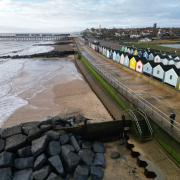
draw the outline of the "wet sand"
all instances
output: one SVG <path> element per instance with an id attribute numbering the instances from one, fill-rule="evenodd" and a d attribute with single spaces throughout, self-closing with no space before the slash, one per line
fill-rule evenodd
<path id="1" fill-rule="evenodd" d="M 37 121 L 45 119 L 48 116 L 63 115 L 63 116 L 68 114 L 75 113 L 81 113 L 86 117 L 91 119 L 95 121 L 99 121 L 110 120 L 111 118 L 109 114 L 103 105 L 94 93 L 90 88 L 83 78 L 79 78 L 80 75 L 78 71 L 77 74 L 78 78 L 76 78 L 74 74 L 58 74 L 47 82 L 46 87 L 42 92 L 36 94 L 33 98 L 29 99 L 27 105 L 15 111 L 6 121 L 3 125 L 3 127 L 9 127 L 17 124 L 26 122 L 31 121 Z M 23 98 L 27 98 L 29 91 L 25 91 L 27 92 L 21 95 Z M 24 77 L 20 77 L 21 79 Z M 23 76 L 23 74 L 20 75 Z"/>

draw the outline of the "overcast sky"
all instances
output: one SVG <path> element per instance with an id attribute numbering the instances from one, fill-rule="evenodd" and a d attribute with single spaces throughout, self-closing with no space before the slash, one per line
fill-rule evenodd
<path id="1" fill-rule="evenodd" d="M 0 32 L 72 32 L 82 30 L 86 28 L 93 27 L 99 27 L 100 24 L 102 28 L 103 27 L 139 27 L 152 26 L 153 22 L 157 22 L 159 26 L 164 27 L 166 26 L 171 27 L 173 26 L 180 27 L 180 0 L 0 0 Z"/>

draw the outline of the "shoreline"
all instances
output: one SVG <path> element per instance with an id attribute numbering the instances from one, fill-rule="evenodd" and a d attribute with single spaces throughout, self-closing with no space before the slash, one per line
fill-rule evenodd
<path id="1" fill-rule="evenodd" d="M 59 61 L 63 60 L 63 62 L 67 61 L 73 63 L 73 67 L 77 70 L 77 74 L 78 78 L 74 76 L 68 75 L 65 69 L 65 74 L 61 73 L 51 80 L 47 82 L 48 86 L 41 92 L 36 94 L 33 98 L 28 100 L 29 102 L 28 104 L 18 109 L 3 123 L 2 127 L 9 127 L 17 124 L 26 122 L 31 121 L 39 121 L 40 119 L 44 120 L 43 119 L 48 116 L 64 115 L 74 113 L 81 113 L 86 117 L 90 119 L 109 120 L 112 118 L 111 117 L 105 108 L 95 94 L 81 75 L 79 71 L 76 67 L 72 55 L 64 60 L 64 58 L 58 58 Z M 27 97 L 29 91 L 24 94 L 22 94 L 23 98 Z M 82 77 L 79 79 L 79 75 Z"/>

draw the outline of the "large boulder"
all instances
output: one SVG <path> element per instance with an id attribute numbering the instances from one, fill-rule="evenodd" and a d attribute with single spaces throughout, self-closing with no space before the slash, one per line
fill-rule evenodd
<path id="1" fill-rule="evenodd" d="M 77 154 L 73 152 L 69 152 L 68 154 L 63 154 L 62 157 L 65 163 L 65 165 L 66 171 L 70 173 L 74 171 L 74 169 L 78 166 L 80 159 L 80 158 Z"/>
<path id="2" fill-rule="evenodd" d="M 12 172 L 11 168 L 1 168 L 0 171 L 0 179 L 3 180 L 12 180 Z"/>
<path id="3" fill-rule="evenodd" d="M 5 150 L 10 151 L 16 150 L 22 147 L 26 144 L 26 139 L 27 139 L 25 135 L 19 134 L 12 136 L 7 138 L 6 141 Z"/>
<path id="4" fill-rule="evenodd" d="M 88 180 L 89 172 L 89 168 L 86 166 L 78 165 L 80 166 L 76 166 L 78 167 L 76 168 L 74 173 L 73 180 Z"/>
<path id="5" fill-rule="evenodd" d="M 32 149 L 32 153 L 35 157 L 36 156 L 44 152 L 48 144 L 49 139 L 47 135 L 45 135 L 37 139 L 32 141 L 32 148 L 31 151 Z"/>
<path id="6" fill-rule="evenodd" d="M 61 149 L 62 154 L 61 152 L 62 156 L 64 156 L 65 159 L 66 157 L 70 152 L 74 152 L 75 150 L 73 146 L 68 144 L 64 145 L 61 147 L 62 151 Z"/>
<path id="7" fill-rule="evenodd" d="M 59 140 L 59 138 L 60 134 L 57 132 L 52 130 L 48 130 L 50 131 L 46 132 L 46 135 L 48 135 L 49 139 L 54 140 Z"/>
<path id="8" fill-rule="evenodd" d="M 60 154 L 61 150 L 61 147 L 59 141 L 51 141 L 48 146 L 48 147 L 47 151 L 50 156 L 52 156 Z"/>
<path id="9" fill-rule="evenodd" d="M 19 157 L 25 157 L 32 156 L 31 146 L 26 146 L 28 147 L 24 147 L 18 150 L 17 153 Z"/>
<path id="10" fill-rule="evenodd" d="M 96 166 L 106 167 L 105 166 L 105 158 L 103 153 L 97 153 L 95 154 L 94 163 L 92 163 Z"/>
<path id="11" fill-rule="evenodd" d="M 79 151 L 79 155 L 81 159 L 81 161 L 85 163 L 87 165 L 92 165 L 94 158 L 94 153 L 89 149 L 83 149 Z"/>
<path id="12" fill-rule="evenodd" d="M 93 143 L 93 151 L 96 153 L 104 153 L 105 152 L 105 148 L 103 144 L 98 142 L 94 142 L 96 143 Z"/>
<path id="13" fill-rule="evenodd" d="M 5 141 L 2 139 L 0 139 L 0 151 L 1 153 L 4 149 L 5 145 Z"/>
<path id="14" fill-rule="evenodd" d="M 34 157 L 28 157 L 26 158 L 19 158 L 15 159 L 14 163 L 14 167 L 17 169 L 21 170 L 24 169 L 33 168 L 34 162 Z"/>
<path id="15" fill-rule="evenodd" d="M 13 180 L 33 180 L 32 171 L 32 169 L 26 169 L 24 170 L 16 171 L 14 174 Z"/>
<path id="16" fill-rule="evenodd" d="M 60 143 L 63 145 L 68 143 L 70 138 L 69 139 L 69 135 L 68 134 L 64 134 L 60 136 Z"/>
<path id="17" fill-rule="evenodd" d="M 3 151 L 5 152 L 0 153 L 0 167 L 8 167 L 13 165 L 13 160 L 14 162 L 13 155 L 13 154 L 9 152 Z"/>
<path id="18" fill-rule="evenodd" d="M 52 172 L 52 174 L 51 172 L 47 179 L 48 180 L 65 180 L 63 178 Z"/>
<path id="19" fill-rule="evenodd" d="M 72 135 L 70 138 L 70 141 L 74 148 L 75 148 L 76 152 L 79 152 L 80 148 L 80 147 L 77 140 L 76 140 L 75 136 Z"/>
<path id="20" fill-rule="evenodd" d="M 44 167 L 39 170 L 37 170 L 33 172 L 33 176 L 35 180 L 45 180 L 48 176 L 50 172 L 50 167 L 48 166 L 46 166 Z"/>
<path id="21" fill-rule="evenodd" d="M 94 180 L 102 180 L 104 176 L 104 169 L 101 167 L 96 166 L 92 166 L 91 169 L 91 179 Z"/>
<path id="22" fill-rule="evenodd" d="M 36 159 L 34 163 L 34 169 L 37 170 L 44 166 L 44 165 L 47 161 L 47 159 L 45 155 L 46 154 L 43 154 L 39 155 Z"/>
<path id="23" fill-rule="evenodd" d="M 48 159 L 48 160 L 52 166 L 56 171 L 57 173 L 63 176 L 65 173 L 64 168 L 62 164 L 62 162 L 59 156 L 57 155 L 55 156 L 53 156 Z"/>
<path id="24" fill-rule="evenodd" d="M 14 126 L 9 128 L 2 129 L 2 133 L 1 134 L 2 138 L 6 138 L 14 135 L 22 133 L 21 132 L 21 127 L 19 124 L 18 126 Z"/>

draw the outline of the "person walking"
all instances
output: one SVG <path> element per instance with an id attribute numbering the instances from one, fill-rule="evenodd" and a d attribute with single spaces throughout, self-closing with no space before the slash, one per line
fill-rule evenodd
<path id="1" fill-rule="evenodd" d="M 176 117 L 176 113 L 174 112 L 173 111 L 170 115 L 170 120 L 171 128 L 175 127 L 174 126 L 174 124 Z"/>

